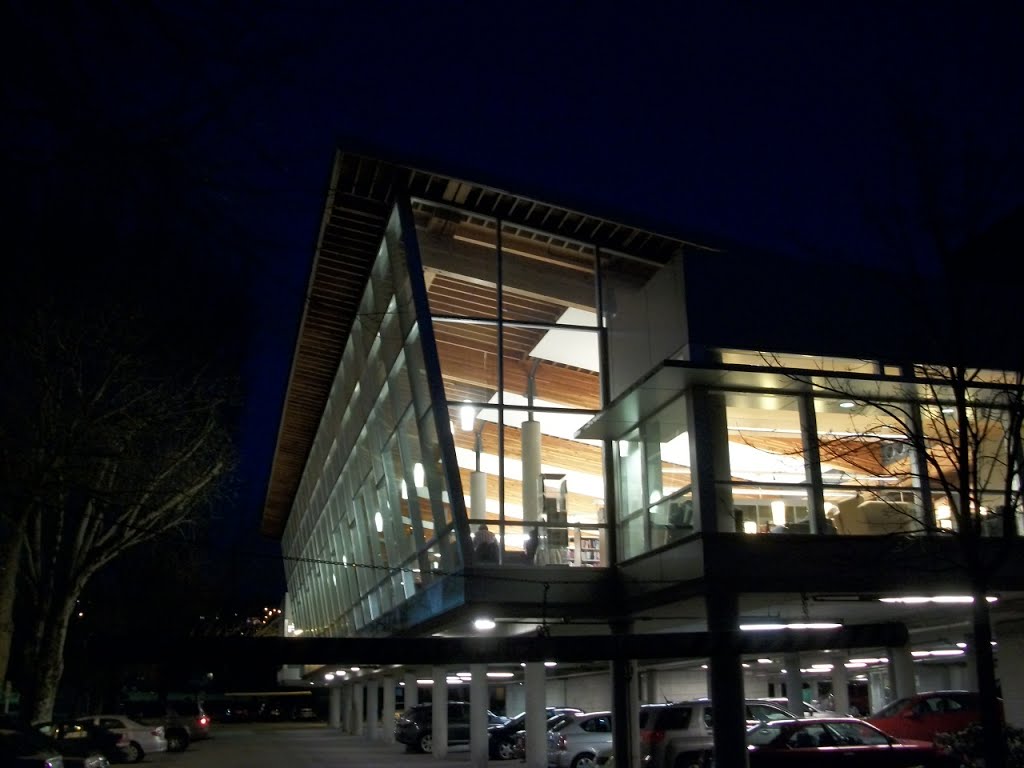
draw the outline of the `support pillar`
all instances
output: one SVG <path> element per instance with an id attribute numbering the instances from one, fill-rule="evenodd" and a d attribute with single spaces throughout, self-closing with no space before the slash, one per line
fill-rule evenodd
<path id="1" fill-rule="evenodd" d="M 489 702 L 489 692 L 487 676 L 487 668 L 485 664 L 470 664 L 471 677 L 470 688 L 470 765 L 476 768 L 486 768 L 489 755 L 489 746 L 487 714 Z"/>
<path id="2" fill-rule="evenodd" d="M 801 671 L 801 661 L 799 652 L 788 652 L 783 655 L 786 668 L 785 678 L 787 701 L 787 709 L 797 715 L 802 717 L 803 705 L 803 679 Z"/>
<path id="3" fill-rule="evenodd" d="M 354 693 L 354 684 L 346 684 L 342 691 L 342 702 L 341 715 L 343 732 L 349 735 L 355 735 L 355 716 Z"/>
<path id="4" fill-rule="evenodd" d="M 541 478 L 541 433 L 539 421 L 528 420 L 521 424 L 522 497 L 523 515 L 524 522 L 533 522 L 539 520 L 540 516 Z"/>
<path id="5" fill-rule="evenodd" d="M 329 693 L 328 724 L 331 729 L 339 729 L 341 725 L 342 688 L 338 686 L 329 687 Z"/>
<path id="6" fill-rule="evenodd" d="M 382 717 L 382 725 L 381 740 L 385 743 L 395 743 L 395 727 L 394 719 L 396 711 L 396 697 L 395 690 L 396 682 L 394 677 L 390 676 L 385 676 L 382 681 L 383 694 Z"/>
<path id="7" fill-rule="evenodd" d="M 969 690 L 974 691 L 978 691 L 979 687 L 977 668 L 977 658 L 974 649 L 975 639 L 973 634 L 967 634 L 964 639 L 966 646 L 964 658 L 965 668 L 963 673 L 964 687 Z"/>
<path id="8" fill-rule="evenodd" d="M 887 694 L 887 686 L 889 674 L 887 669 L 881 668 L 878 668 L 869 670 L 869 700 L 868 713 L 872 713 L 878 710 L 890 701 L 890 697 Z"/>
<path id="9" fill-rule="evenodd" d="M 639 734 L 639 682 L 636 662 L 632 659 L 616 657 L 611 661 L 613 690 L 612 694 L 612 719 L 616 726 L 613 732 L 614 751 L 616 755 L 628 755 L 630 759 L 622 761 L 625 766 L 641 765 Z M 612 626 L 614 635 L 630 631 L 631 622 L 622 622 L 621 626 Z M 624 722 L 629 727 L 621 727 Z"/>
<path id="10" fill-rule="evenodd" d="M 443 759 L 447 757 L 448 751 L 448 705 L 447 670 L 443 667 L 433 667 L 432 706 L 432 754 L 435 759 Z"/>
<path id="11" fill-rule="evenodd" d="M 845 715 L 849 714 L 850 707 L 849 688 L 849 677 L 847 668 L 845 666 L 846 658 L 841 658 L 836 660 L 832 672 L 832 684 L 833 706 L 836 715 Z"/>
<path id="12" fill-rule="evenodd" d="M 369 740 L 376 741 L 380 739 L 379 726 L 379 680 L 375 679 L 368 680 L 365 687 L 366 693 L 366 735 Z"/>
<path id="13" fill-rule="evenodd" d="M 366 737 L 367 735 L 365 728 L 366 723 L 365 714 L 365 687 L 363 683 L 355 683 L 353 687 L 354 709 L 353 715 L 354 721 L 354 733 Z"/>
<path id="14" fill-rule="evenodd" d="M 890 669 L 890 678 L 894 699 L 912 696 L 916 691 L 913 657 L 909 644 L 900 647 L 887 649 Z"/>
<path id="15" fill-rule="evenodd" d="M 1016 621 L 999 622 L 996 628 L 998 636 L 998 669 L 1001 685 L 1006 723 L 1018 727 L 1024 726 L 1024 621 Z"/>
<path id="16" fill-rule="evenodd" d="M 658 670 L 651 669 L 644 673 L 643 697 L 646 702 L 653 703 L 661 702 L 663 698 L 660 694 L 659 687 Z"/>
<path id="17" fill-rule="evenodd" d="M 710 697 L 714 705 L 713 739 L 716 768 L 747 768 L 746 731 L 746 712 L 742 660 L 739 650 L 739 614 L 738 599 L 735 593 L 712 590 L 707 597 L 708 630 L 711 635 L 713 651 L 710 657 L 709 671 L 710 679 Z"/>
<path id="18" fill-rule="evenodd" d="M 415 670 L 408 670 L 404 677 L 404 684 L 403 695 L 404 699 L 403 704 L 404 710 L 419 704 L 418 689 L 418 677 Z"/>
<path id="19" fill-rule="evenodd" d="M 546 735 L 546 671 L 542 662 L 527 662 L 525 667 L 524 682 L 526 690 L 526 768 L 547 768 Z"/>

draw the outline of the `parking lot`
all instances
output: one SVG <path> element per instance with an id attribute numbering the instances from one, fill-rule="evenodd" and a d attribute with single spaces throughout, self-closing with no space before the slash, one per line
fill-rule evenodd
<path id="1" fill-rule="evenodd" d="M 261 768 L 316 766 L 343 766 L 347 768 L 377 768 L 390 766 L 416 768 L 457 767 L 466 768 L 470 765 L 468 751 L 451 752 L 443 761 L 431 755 L 407 753 L 402 745 L 373 742 L 330 729 L 324 723 L 238 724 L 216 724 L 211 731 L 211 738 L 193 743 L 184 753 L 164 753 L 149 755 L 138 765 L 165 768 Z M 489 765 L 517 768 L 521 762 L 490 761 Z"/>

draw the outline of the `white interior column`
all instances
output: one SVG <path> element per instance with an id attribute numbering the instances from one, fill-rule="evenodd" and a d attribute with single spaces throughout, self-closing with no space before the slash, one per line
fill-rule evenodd
<path id="1" fill-rule="evenodd" d="M 526 662 L 523 685 L 526 689 L 526 768 L 547 768 L 546 733 L 546 671 L 542 662 Z"/>
<path id="2" fill-rule="evenodd" d="M 796 652 L 787 652 L 784 656 L 784 662 L 786 666 L 785 680 L 788 703 L 787 709 L 797 715 L 802 716 L 803 693 L 803 679 L 801 671 L 801 663 L 800 654 Z"/>
<path id="3" fill-rule="evenodd" d="M 965 665 L 962 675 L 965 690 L 977 691 L 979 686 L 977 672 L 977 664 L 974 646 L 974 635 L 969 633 L 963 638 L 966 645 L 965 653 L 963 657 Z"/>
<path id="4" fill-rule="evenodd" d="M 998 622 L 997 629 L 998 643 L 997 647 L 998 660 L 998 670 L 1001 686 L 1006 721 L 1009 725 L 1020 727 L 1024 724 L 1024 620 Z"/>
<path id="5" fill-rule="evenodd" d="M 659 685 L 658 670 L 654 669 L 649 669 L 644 673 L 643 700 L 650 703 L 657 703 L 663 700 L 659 692 Z"/>
<path id="6" fill-rule="evenodd" d="M 331 686 L 329 690 L 328 724 L 331 729 L 339 729 L 341 725 L 342 688 L 339 686 Z"/>
<path id="7" fill-rule="evenodd" d="M 345 733 L 351 735 L 355 735 L 354 688 L 354 684 L 346 684 L 343 689 L 342 700 L 342 726 Z"/>
<path id="8" fill-rule="evenodd" d="M 365 728 L 366 722 L 365 715 L 364 684 L 360 682 L 354 684 L 353 688 L 354 706 L 354 734 L 365 736 L 367 735 Z"/>
<path id="9" fill-rule="evenodd" d="M 885 668 L 876 668 L 869 671 L 869 702 L 867 714 L 873 713 L 889 702 L 890 698 L 886 694 L 886 689 L 889 677 L 889 671 Z"/>
<path id="10" fill-rule="evenodd" d="M 471 503 L 471 516 L 475 518 L 482 518 L 486 517 L 487 486 L 487 473 L 480 471 L 472 471 L 470 477 Z"/>
<path id="11" fill-rule="evenodd" d="M 849 677 L 847 668 L 844 666 L 847 660 L 845 654 L 835 661 L 832 672 L 832 691 L 834 710 L 836 715 L 845 715 L 849 714 L 850 705 L 849 692 Z"/>
<path id="12" fill-rule="evenodd" d="M 442 759 L 448 756 L 448 706 L 447 669 L 443 667 L 433 667 L 432 677 L 433 681 L 432 692 L 432 753 L 435 759 Z"/>
<path id="13" fill-rule="evenodd" d="M 914 664 L 909 644 L 887 649 L 890 669 L 890 679 L 895 699 L 910 696 L 916 692 L 916 687 L 914 673 Z"/>
<path id="14" fill-rule="evenodd" d="M 386 743 L 394 743 L 395 739 L 394 728 L 395 723 L 396 701 L 395 689 L 396 683 L 394 676 L 387 676 L 382 679 L 383 697 L 383 703 L 381 740 Z"/>
<path id="15" fill-rule="evenodd" d="M 530 420 L 521 424 L 522 497 L 523 515 L 524 521 L 530 522 L 539 520 L 540 516 L 541 476 L 541 431 L 539 422 Z"/>
<path id="16" fill-rule="evenodd" d="M 379 739 L 379 682 L 376 678 L 367 681 L 365 688 L 366 692 L 366 734 L 369 739 L 375 741 Z"/>
<path id="17" fill-rule="evenodd" d="M 471 677 L 470 688 L 470 764 L 476 768 L 486 768 L 489 754 L 489 740 L 487 716 L 489 705 L 489 694 L 487 674 L 487 666 L 483 664 L 470 664 Z"/>
<path id="18" fill-rule="evenodd" d="M 416 705 L 419 703 L 418 690 L 418 678 L 416 670 L 407 670 L 404 677 L 404 697 L 403 708 L 407 709 Z"/>

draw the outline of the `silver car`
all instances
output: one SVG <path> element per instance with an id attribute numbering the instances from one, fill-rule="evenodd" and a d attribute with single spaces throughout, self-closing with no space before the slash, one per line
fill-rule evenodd
<path id="1" fill-rule="evenodd" d="M 610 711 L 588 712 L 590 713 L 571 714 L 555 724 L 548 732 L 547 761 L 549 767 L 558 768 L 595 768 L 598 753 L 612 746 L 613 740 L 612 716 Z"/>
<path id="2" fill-rule="evenodd" d="M 160 725 L 155 726 L 143 724 L 118 714 L 103 714 L 86 717 L 78 718 L 76 722 L 92 724 L 122 735 L 127 743 L 124 748 L 127 760 L 131 762 L 140 762 L 148 753 L 166 752 L 168 747 L 164 727 Z"/>

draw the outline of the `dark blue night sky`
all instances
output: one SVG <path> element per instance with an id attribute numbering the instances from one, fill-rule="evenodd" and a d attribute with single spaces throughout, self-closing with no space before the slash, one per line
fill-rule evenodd
<path id="1" fill-rule="evenodd" d="M 16 233 L 15 261 L 38 259 L 39 231 L 59 221 L 105 222 L 133 245 L 75 263 L 75 270 L 114 280 L 116 263 L 151 272 L 153 285 L 181 285 L 172 302 L 227 328 L 245 359 L 246 408 L 242 425 L 244 491 L 222 524 L 239 552 L 272 552 L 256 533 L 307 279 L 335 146 L 361 148 L 684 237 L 852 264 L 900 263 L 919 269 L 1024 204 L 1024 71 L 1020 56 L 1024 11 L 1021 3 L 543 3 L 167 2 L 6 2 L 0 26 L 5 30 L 4 125 L 6 230 Z M 159 218 L 192 258 L 153 257 L 140 264 L 132 230 Z M 185 287 L 191 280 L 208 287 L 193 301 Z"/>

